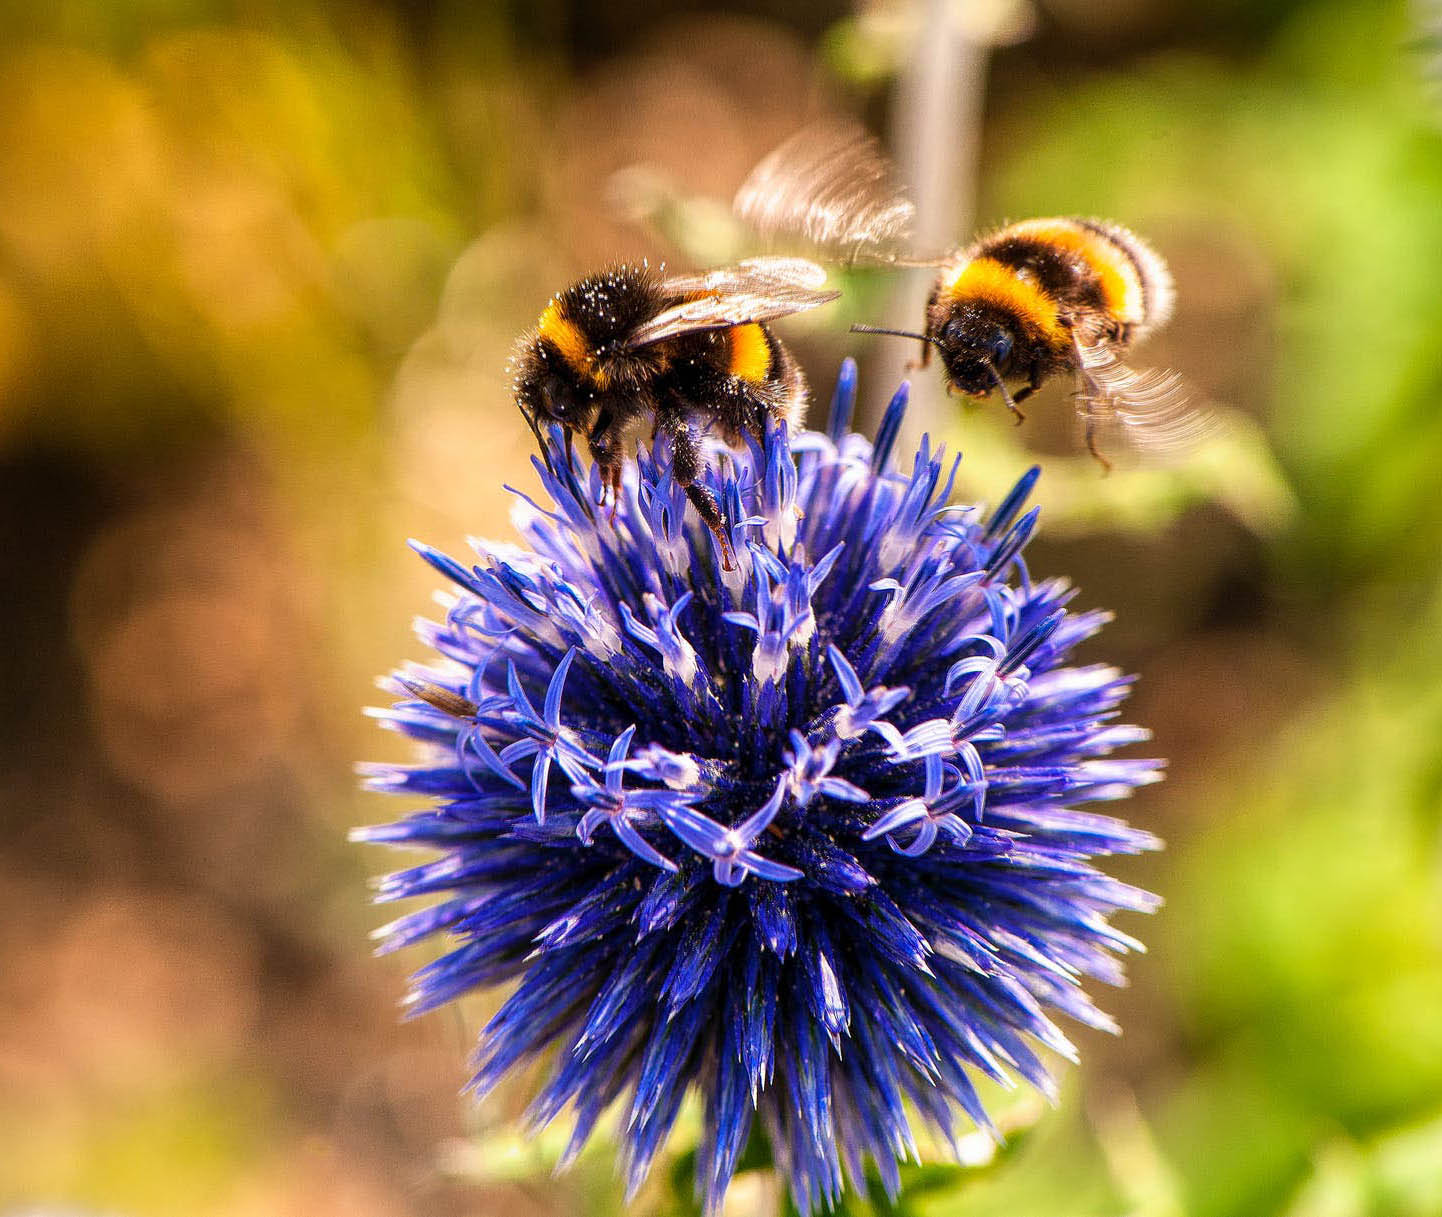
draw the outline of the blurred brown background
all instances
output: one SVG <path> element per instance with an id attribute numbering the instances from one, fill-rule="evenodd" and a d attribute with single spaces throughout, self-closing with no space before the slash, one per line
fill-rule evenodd
<path id="1" fill-rule="evenodd" d="M 1228 443 L 1187 468 L 1099 477 L 1069 442 L 1063 386 L 1014 435 L 996 410 L 921 409 L 967 456 L 965 493 L 991 499 L 1041 452 L 1043 537 L 1029 552 L 1034 572 L 1068 574 L 1120 619 L 1089 652 L 1144 674 L 1128 718 L 1153 727 L 1174 777 L 1124 808 L 1172 849 L 1115 869 L 1168 897 L 1158 920 L 1123 927 L 1152 944 L 1127 992 L 1102 997 L 1127 1030 L 1117 1043 L 1088 1033 L 1063 1104 L 996 1161 L 915 1191 L 916 1213 L 1155 1214 L 1442 1214 L 1441 733 L 1442 177 L 1437 10 L 1398 2 L 1085 0 L 863 6 L 795 0 L 535 5 L 71 0 L 0 9 L 0 722 L 0 1211 L 244 1217 L 616 1212 L 621 1201 L 604 1146 L 552 1181 L 550 1148 L 515 1135 L 524 1083 L 476 1111 L 457 1097 L 478 1015 L 398 1022 L 407 960 L 369 958 L 365 879 L 392 860 L 344 842 L 348 826 L 396 816 L 397 805 L 355 791 L 351 762 L 406 756 L 359 715 L 377 674 L 420 651 L 408 632 L 435 582 L 403 544 L 414 535 L 455 552 L 468 534 L 506 535 L 506 482 L 525 483 L 530 436 L 508 401 L 505 364 L 513 339 L 567 280 L 621 256 L 715 262 L 740 252 L 723 208 L 752 163 L 811 114 L 848 111 L 899 143 L 940 122 L 956 241 L 974 224 L 1052 213 L 1108 214 L 1143 231 L 1174 264 L 1182 303 L 1149 359 L 1182 370 L 1231 420 Z M 891 280 L 856 273 L 842 313 L 788 330 L 823 401 L 843 353 L 861 358 L 869 409 L 884 399 L 897 355 L 844 327 L 885 313 Z M 917 47 L 941 37 L 956 46 L 946 109 L 915 98 Z M 765 1181 L 741 1179 L 728 1212 L 774 1209 Z M 640 1198 L 643 1211 L 676 1211 L 664 1176 Z"/>

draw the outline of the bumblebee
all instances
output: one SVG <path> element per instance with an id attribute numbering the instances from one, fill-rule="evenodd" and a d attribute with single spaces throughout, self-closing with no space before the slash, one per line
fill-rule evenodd
<path id="1" fill-rule="evenodd" d="M 756 258 L 700 274 L 665 277 L 648 266 L 620 265 L 583 279 L 551 298 L 533 331 L 522 338 L 515 359 L 514 396 L 550 467 L 550 453 L 541 428 L 553 422 L 563 430 L 569 464 L 575 431 L 583 434 L 614 508 L 623 468 L 638 428 L 649 416 L 652 440 L 662 434 L 672 447 L 672 473 L 719 544 L 725 569 L 734 569 L 734 556 L 717 497 L 700 481 L 704 466 L 700 434 L 707 428 L 735 447 L 746 433 L 760 437 L 768 419 L 799 423 L 809 392 L 801 368 L 766 323 L 834 300 L 840 293 L 823 289 L 827 272 L 803 258 Z"/>
<path id="2" fill-rule="evenodd" d="M 980 238 L 943 265 L 926 304 L 921 363 L 925 367 L 935 346 L 950 389 L 979 398 L 997 389 L 1018 423 L 1026 417 L 1018 405 L 1056 374 L 1072 373 L 1082 382 L 1079 402 L 1088 450 L 1106 467 L 1111 464 L 1097 447 L 1097 427 L 1113 414 L 1140 422 L 1144 408 L 1156 422 L 1177 421 L 1167 403 L 1182 386 L 1175 375 L 1134 373 L 1120 358 L 1130 346 L 1167 322 L 1176 296 L 1165 262 L 1143 241 L 1123 226 L 1096 220 L 1060 217 L 1022 221 Z M 1014 393 L 1008 389 L 1008 378 L 1025 381 Z"/>
<path id="3" fill-rule="evenodd" d="M 1068 372 L 1078 379 L 1077 405 L 1089 452 L 1107 469 L 1111 466 L 1097 443 L 1104 426 L 1135 446 L 1156 452 L 1183 447 L 1197 439 L 1206 421 L 1188 405 L 1182 380 L 1173 373 L 1133 370 L 1122 358 L 1131 346 L 1165 324 L 1176 298 L 1172 279 L 1161 257 L 1129 229 L 1106 221 L 1065 217 L 1027 220 L 1005 226 L 952 253 L 919 261 L 897 252 L 912 215 L 874 141 L 859 132 L 803 130 L 761 162 L 736 197 L 735 210 L 769 234 L 795 237 L 842 252 L 850 261 L 937 268 L 920 332 L 856 324 L 855 332 L 889 334 L 921 340 L 923 367 L 936 348 L 949 391 L 982 398 L 997 390 L 1018 423 L 1026 417 L 1018 405 L 1051 378 Z M 837 198 L 847 199 L 847 218 L 837 218 Z"/>

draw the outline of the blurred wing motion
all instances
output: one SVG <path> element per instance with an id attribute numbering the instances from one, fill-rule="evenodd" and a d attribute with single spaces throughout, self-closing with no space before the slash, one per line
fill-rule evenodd
<path id="1" fill-rule="evenodd" d="M 827 273 L 820 267 L 802 258 L 753 258 L 729 267 L 665 280 L 661 288 L 669 294 L 694 296 L 663 311 L 637 327 L 627 338 L 626 349 L 635 349 L 689 333 L 770 321 L 837 300 L 841 292 L 823 289 Z"/>
<path id="2" fill-rule="evenodd" d="M 814 246 L 873 261 L 900 262 L 910 234 L 915 209 L 896 184 L 890 163 L 875 139 L 857 127 L 831 124 L 804 128 L 759 162 L 735 197 L 732 211 L 765 239 L 798 239 Z"/>
<path id="3" fill-rule="evenodd" d="M 1125 445 L 1149 460 L 1164 462 L 1187 455 L 1218 429 L 1217 419 L 1210 412 L 1194 405 L 1184 379 L 1176 372 L 1154 369 L 1135 370 L 1121 359 L 1112 345 L 1102 342 L 1076 345 L 1082 388 L 1079 415 L 1094 432 L 1106 436 L 1098 441 L 1102 446 Z"/>

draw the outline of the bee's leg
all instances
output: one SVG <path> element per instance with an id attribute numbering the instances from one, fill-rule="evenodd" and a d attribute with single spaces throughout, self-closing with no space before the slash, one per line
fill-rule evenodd
<path id="1" fill-rule="evenodd" d="M 715 537 L 721 550 L 723 570 L 735 570 L 734 554 L 721 509 L 712 491 L 698 481 L 703 469 L 699 438 L 694 428 L 681 417 L 667 416 L 661 423 L 671 439 L 673 459 L 672 472 L 677 482 L 684 490 L 702 520 Z"/>
<path id="2" fill-rule="evenodd" d="M 1019 404 L 1029 398 L 1042 385 L 1044 378 L 1039 364 L 1033 363 L 1028 376 L 1028 383 L 1016 390 L 1007 403 L 1014 417 L 1015 424 L 1019 425 L 1026 419 L 1026 414 L 1018 408 Z"/>
<path id="3" fill-rule="evenodd" d="M 1113 467 L 1109 459 L 1101 453 L 1097 445 L 1097 424 L 1103 413 L 1103 409 L 1110 410 L 1110 405 L 1105 388 L 1088 368 L 1086 352 L 1073 332 L 1073 345 L 1079 384 L 1079 406 L 1083 415 L 1085 441 L 1088 451 L 1102 466 L 1104 475 L 1111 472 Z"/>
<path id="4" fill-rule="evenodd" d="M 1097 421 L 1098 415 L 1093 401 L 1088 397 L 1084 402 L 1084 434 L 1087 448 L 1090 453 L 1101 465 L 1103 469 L 1103 474 L 1110 473 L 1113 467 L 1109 459 L 1102 454 L 1097 446 L 1096 439 Z"/>
<path id="5" fill-rule="evenodd" d="M 596 505 L 606 510 L 609 500 L 608 522 L 614 526 L 622 481 L 623 466 L 619 461 L 609 462 L 597 460 L 596 466 L 600 476 L 601 486 Z"/>
<path id="6" fill-rule="evenodd" d="M 610 486 L 610 503 L 609 522 L 614 528 L 622 484 L 622 475 L 623 467 L 619 462 L 602 472 L 609 476 Z"/>
<path id="7" fill-rule="evenodd" d="M 603 409 L 588 436 L 588 443 L 594 462 L 600 474 L 601 488 L 597 505 L 605 507 L 609 491 L 611 498 L 610 520 L 614 523 L 622 471 L 622 455 L 621 436 L 609 413 Z"/>
<path id="8" fill-rule="evenodd" d="M 1025 420 L 1026 414 L 1018 408 L 1016 402 L 1018 397 L 1024 396 L 1024 394 L 1013 395 L 998 372 L 993 367 L 992 372 L 996 387 L 999 391 L 1005 405 L 1013 417 L 1014 425 L 1020 426 Z"/>
<path id="9" fill-rule="evenodd" d="M 734 552 L 726 530 L 724 517 L 714 495 L 709 488 L 696 482 L 684 486 L 687 496 L 696 508 L 699 515 L 715 537 L 721 550 L 723 569 L 727 571 L 735 570 Z"/>

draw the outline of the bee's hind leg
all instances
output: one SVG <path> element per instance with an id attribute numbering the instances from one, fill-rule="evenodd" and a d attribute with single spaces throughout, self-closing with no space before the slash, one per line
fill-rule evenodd
<path id="1" fill-rule="evenodd" d="M 1104 475 L 1111 472 L 1113 468 L 1112 462 L 1097 448 L 1097 432 L 1098 412 L 1095 407 L 1095 403 L 1090 399 L 1083 401 L 1084 419 L 1084 435 L 1087 448 L 1090 454 L 1101 464 Z"/>
<path id="2" fill-rule="evenodd" d="M 679 418 L 667 418 L 660 424 L 670 437 L 672 448 L 672 473 L 705 524 L 715 537 L 721 552 L 723 570 L 735 570 L 735 557 L 723 514 L 715 496 L 709 488 L 698 482 L 703 469 L 699 438 L 693 426 Z"/>
<path id="3" fill-rule="evenodd" d="M 1106 388 L 1089 366 L 1089 354 L 1097 349 L 1084 347 L 1078 335 L 1073 330 L 1072 338 L 1075 367 L 1077 371 L 1078 405 L 1083 417 L 1085 442 L 1089 452 L 1102 467 L 1104 475 L 1111 472 L 1113 468 L 1112 462 L 1097 447 L 1097 422 L 1112 410 L 1112 403 Z"/>
<path id="4" fill-rule="evenodd" d="M 699 515 L 715 537 L 721 551 L 723 570 L 730 571 L 735 570 L 735 555 L 726 529 L 724 517 L 714 495 L 710 489 L 698 483 L 693 482 L 684 486 L 688 498 L 695 507 Z"/>

